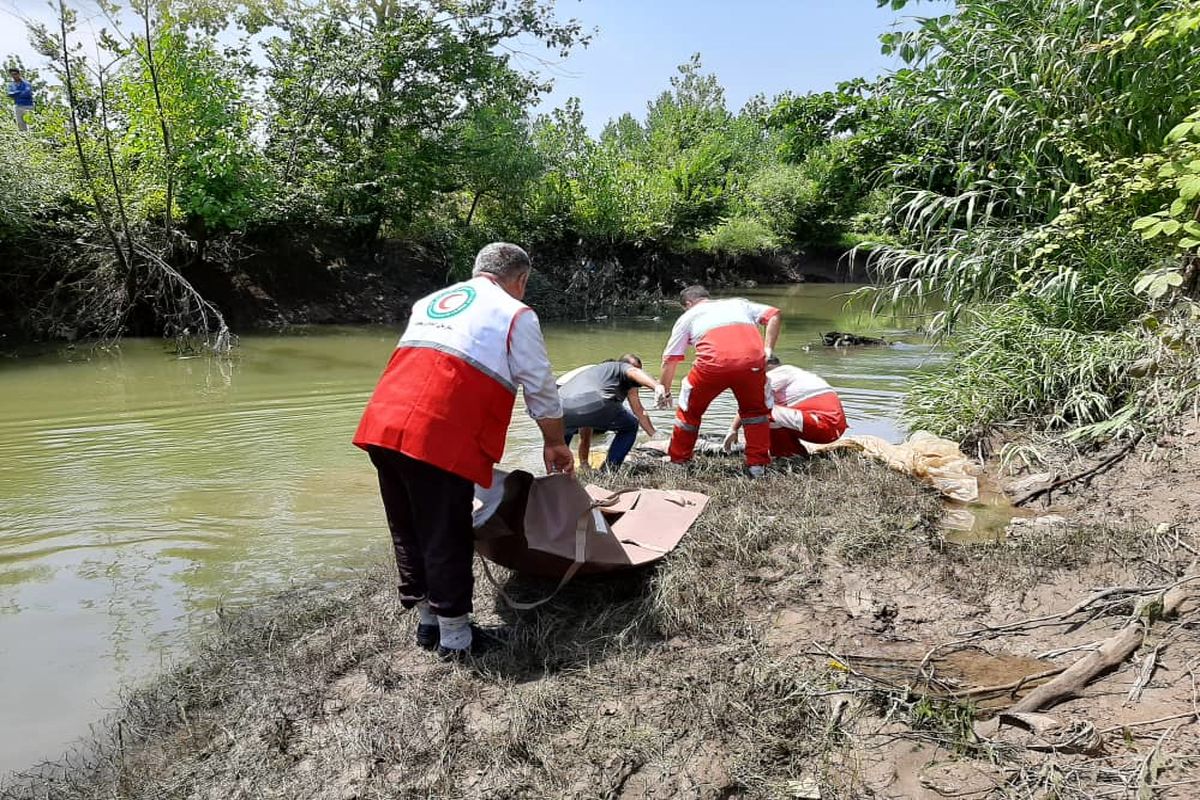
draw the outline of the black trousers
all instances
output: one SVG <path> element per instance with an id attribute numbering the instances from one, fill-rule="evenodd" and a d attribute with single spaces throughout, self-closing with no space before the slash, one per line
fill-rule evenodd
<path id="1" fill-rule="evenodd" d="M 472 561 L 474 552 L 472 518 L 474 486 L 471 481 L 390 449 L 372 446 L 367 450 L 378 473 L 381 493 L 392 538 L 399 577 L 399 591 L 402 604 L 408 609 L 426 597 L 434 613 L 440 616 L 459 616 L 471 612 L 473 589 Z"/>

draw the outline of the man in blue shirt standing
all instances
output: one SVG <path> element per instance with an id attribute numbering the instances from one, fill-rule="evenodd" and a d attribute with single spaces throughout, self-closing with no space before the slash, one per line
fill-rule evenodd
<path id="1" fill-rule="evenodd" d="M 22 78 L 20 70 L 12 67 L 9 71 L 11 81 L 6 88 L 7 94 L 14 102 L 14 115 L 18 129 L 25 132 L 28 128 L 27 117 L 32 110 L 34 103 L 32 86 Z"/>

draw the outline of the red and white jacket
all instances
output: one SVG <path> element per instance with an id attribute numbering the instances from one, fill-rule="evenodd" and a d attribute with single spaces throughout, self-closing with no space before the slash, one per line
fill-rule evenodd
<path id="1" fill-rule="evenodd" d="M 767 371 L 766 405 L 771 409 L 771 427 L 789 429 L 806 434 L 810 428 L 829 431 L 833 439 L 839 437 L 847 428 L 844 409 L 836 391 L 821 376 L 791 365 L 781 365 Z"/>
<path id="2" fill-rule="evenodd" d="M 518 386 L 523 386 L 530 415 L 536 418 L 561 417 L 561 408 L 536 315 L 485 275 L 449 287 L 415 302 L 408 325 L 366 408 L 353 441 L 359 447 L 377 446 L 393 449 L 489 488 L 495 464 L 502 459 Z"/>
<path id="3" fill-rule="evenodd" d="M 785 364 L 770 369 L 767 374 L 768 381 L 767 388 L 768 407 L 797 408 L 805 402 L 829 393 L 837 394 L 827 381 L 813 373 L 795 366 Z"/>
<path id="4" fill-rule="evenodd" d="M 676 321 L 663 354 L 663 361 L 683 361 L 689 347 L 695 346 L 696 352 L 694 368 L 703 371 L 714 372 L 737 371 L 748 368 L 763 368 L 765 360 L 764 343 L 758 328 L 780 313 L 779 309 L 740 298 L 703 301 L 691 307 Z"/>

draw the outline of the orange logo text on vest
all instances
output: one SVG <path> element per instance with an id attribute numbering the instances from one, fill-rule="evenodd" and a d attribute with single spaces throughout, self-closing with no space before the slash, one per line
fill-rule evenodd
<path id="1" fill-rule="evenodd" d="M 476 292 L 474 288 L 469 286 L 459 286 L 440 293 L 430 300 L 427 310 L 427 315 L 434 319 L 444 319 L 455 316 L 469 307 L 476 298 Z"/>

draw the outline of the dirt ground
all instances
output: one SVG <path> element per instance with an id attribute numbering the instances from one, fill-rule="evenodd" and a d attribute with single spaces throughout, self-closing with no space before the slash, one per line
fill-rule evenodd
<path id="1" fill-rule="evenodd" d="M 299 593 L 230 618 L 189 664 L 135 695 L 94 746 L 0 789 L 2 798 L 734 798 L 1192 798 L 1200 796 L 1200 747 L 1195 678 L 1200 652 L 1195 554 L 1200 547 L 1200 435 L 1180 432 L 1162 441 L 1153 455 L 1051 498 L 1047 517 L 1016 520 L 1002 539 L 950 544 L 940 532 L 941 500 L 915 482 L 851 455 L 780 463 L 766 479 L 749 483 L 729 460 L 713 459 L 690 471 L 647 465 L 602 482 L 613 489 L 629 485 L 685 488 L 710 494 L 711 504 L 678 549 L 658 567 L 605 578 L 578 578 L 545 607 L 518 615 L 504 607 L 486 580 L 476 583 L 477 612 L 483 623 L 513 625 L 509 646 L 465 666 L 446 665 L 412 646 L 413 619 L 398 607 L 388 563 L 351 584 Z M 1005 715 L 1012 707 L 1129 625 L 1136 626 L 1136 652 L 1068 699 L 1033 715 Z M 522 600 L 544 595 L 551 585 L 509 576 L 505 588 Z M 1003 479 L 1028 486 L 1046 465 L 1035 463 Z"/>
<path id="2" fill-rule="evenodd" d="M 1192 529 L 1200 522 L 1200 420 L 1184 420 L 1175 429 L 1152 442 L 1144 442 L 1128 457 L 1091 480 L 1089 484 L 1067 498 L 1066 503 L 1073 513 L 1083 519 L 1129 522 L 1136 525 L 1144 524 L 1182 526 Z"/>

